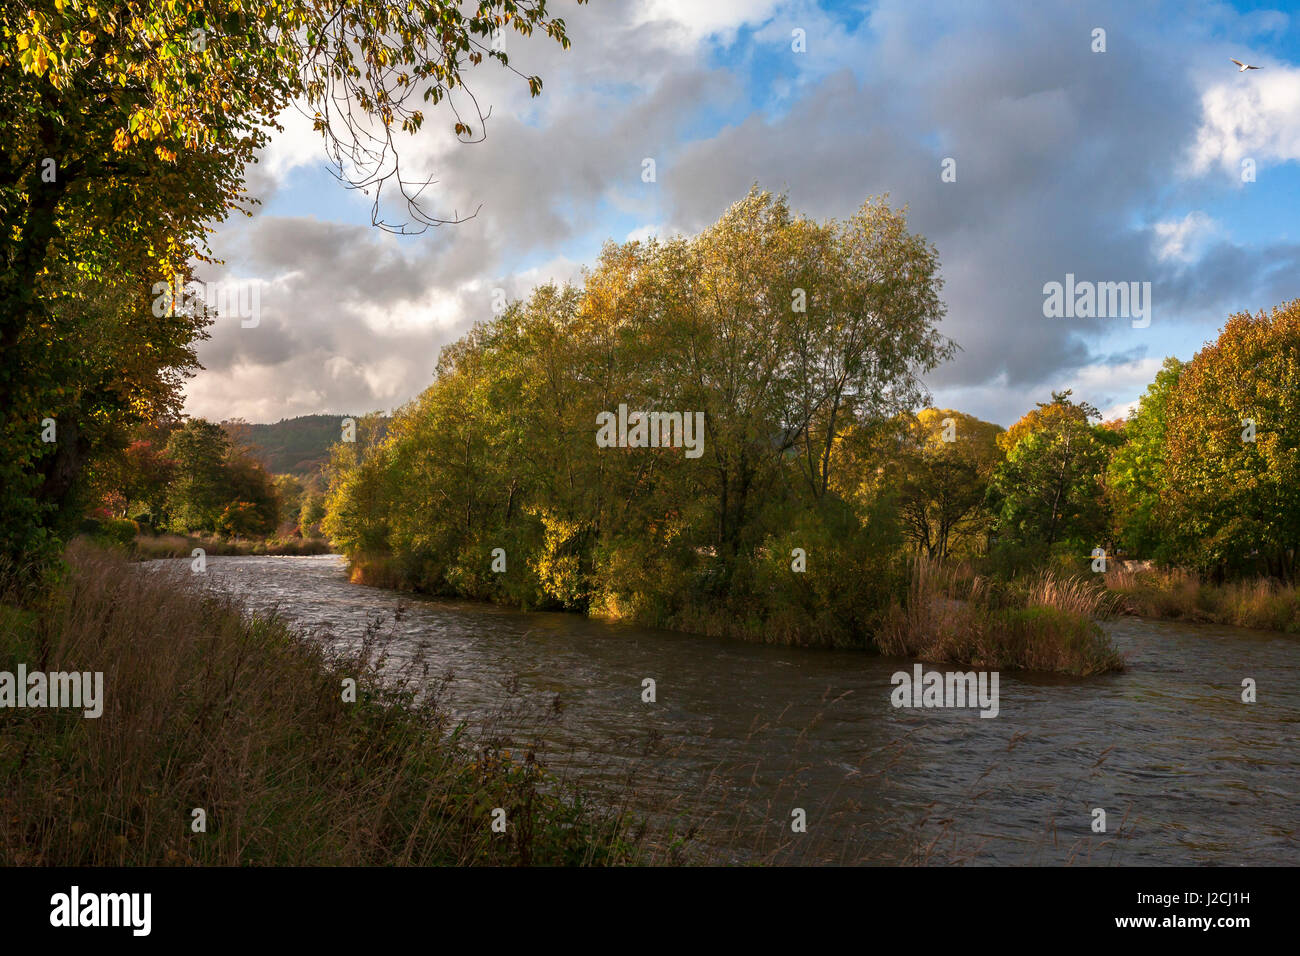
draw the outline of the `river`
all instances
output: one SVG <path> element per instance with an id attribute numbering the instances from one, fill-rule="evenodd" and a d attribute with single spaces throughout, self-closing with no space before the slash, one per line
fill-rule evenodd
<path id="1" fill-rule="evenodd" d="M 356 646 L 371 625 L 392 668 L 423 660 L 444 704 L 458 716 L 513 732 L 541 725 L 549 765 L 606 793 L 622 794 L 648 813 L 695 829 L 690 843 L 725 861 L 906 863 L 1295 865 L 1300 862 L 1300 638 L 1266 632 L 1125 618 L 1103 624 L 1129 664 L 1126 672 L 1087 679 L 1002 673 L 998 717 L 982 719 L 976 710 L 893 708 L 891 675 L 912 663 L 858 653 L 748 644 L 592 621 L 573 614 L 521 612 L 478 603 L 429 599 L 351 584 L 340 557 L 208 557 L 209 582 L 234 591 L 251 610 L 275 610 L 308 635 L 337 647 Z M 1241 684 L 1249 676 L 1259 686 L 1257 703 L 1241 702 Z M 643 679 L 655 680 L 656 702 L 642 702 Z M 1106 811 L 1106 833 L 1092 832 L 1095 808 Z M 791 831 L 797 808 L 806 817 L 806 832 Z"/>

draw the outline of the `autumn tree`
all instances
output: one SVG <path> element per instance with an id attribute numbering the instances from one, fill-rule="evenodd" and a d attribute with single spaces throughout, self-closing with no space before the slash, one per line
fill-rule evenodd
<path id="1" fill-rule="evenodd" d="M 994 468 L 1003 460 L 996 441 L 1002 430 L 999 426 L 955 410 L 929 408 L 904 418 L 902 427 L 886 460 L 890 464 L 882 480 L 895 483 L 898 509 L 907 537 L 926 557 L 945 560 L 956 547 L 977 551 L 991 527 L 991 517 L 984 505 Z"/>
<path id="2" fill-rule="evenodd" d="M 238 534 L 268 535 L 275 530 L 280 521 L 281 507 L 274 480 L 261 463 L 249 455 L 246 450 L 232 447 L 225 462 L 225 482 L 224 493 L 228 500 L 237 501 L 249 506 L 240 513 Z"/>
<path id="3" fill-rule="evenodd" d="M 1168 397 L 1166 474 L 1185 559 L 1220 574 L 1249 566 L 1255 552 L 1271 576 L 1294 581 L 1297 575 L 1296 556 L 1300 543 L 1300 299 L 1255 314 L 1237 313 L 1229 319 L 1216 341 L 1199 351 L 1183 371 Z"/>
<path id="4" fill-rule="evenodd" d="M 852 577 L 887 561 L 891 525 L 844 495 L 838 476 L 855 453 L 846 436 L 889 420 L 926 395 L 920 376 L 952 351 L 935 327 L 942 316 L 936 254 L 883 200 L 870 200 L 851 220 L 818 222 L 792 214 L 784 198 L 755 189 L 698 236 L 607 245 L 579 288 L 544 285 L 443 350 L 431 388 L 394 418 L 388 440 L 372 451 L 336 453 L 325 529 L 339 548 L 362 563 L 375 556 L 423 589 L 582 609 L 599 603 L 608 613 L 681 614 L 687 606 L 791 598 L 844 631 L 866 621 L 853 607 L 884 575 L 854 586 Z M 610 448 L 597 444 L 597 421 L 621 408 L 702 421 L 690 454 L 682 442 Z M 819 556 L 811 572 L 790 584 L 791 534 Z M 492 570 L 493 555 L 502 551 L 509 571 Z"/>
<path id="5" fill-rule="evenodd" d="M 234 538 L 256 533 L 265 526 L 256 504 L 241 500 L 236 500 L 228 503 L 222 511 L 216 522 L 216 528 Z"/>
<path id="6" fill-rule="evenodd" d="M 990 487 L 990 501 L 998 513 L 997 534 L 1022 543 L 1047 547 L 1067 540 L 1083 554 L 1105 534 L 1107 522 L 1103 496 L 1104 476 L 1112 448 L 1122 439 L 1116 432 L 1091 423 L 1101 415 L 1087 402 L 1073 402 L 1070 390 L 1052 394 L 1052 402 L 1039 404 L 997 439 L 1007 451 L 1006 460 L 995 470 Z"/>
<path id="7" fill-rule="evenodd" d="M 815 499 L 828 493 L 837 441 L 851 425 L 887 418 L 912 407 L 927 396 L 919 377 L 952 354 L 952 345 L 935 330 L 944 313 L 939 294 L 937 253 L 922 238 L 906 231 L 904 214 L 890 209 L 883 199 L 868 200 L 851 220 L 817 223 L 791 214 L 785 198 L 754 188 L 713 226 L 691 240 L 671 241 L 653 250 L 655 281 L 647 311 L 658 318 L 652 339 L 672 364 L 665 382 L 674 405 L 704 411 L 709 440 L 704 453 L 711 501 L 716 502 L 716 547 L 725 555 L 754 544 L 751 522 L 757 506 L 791 460 L 798 465 L 806 491 Z"/>
<path id="8" fill-rule="evenodd" d="M 87 460 L 125 432 L 121 426 L 177 406 L 180 378 L 197 367 L 191 346 L 211 317 L 181 309 L 153 309 L 155 285 L 193 279 L 195 264 L 213 261 L 205 239 L 211 223 L 253 202 L 243 191 L 244 170 L 291 102 L 309 113 L 342 180 L 373 194 L 380 223 L 379 196 L 396 192 L 415 228 L 447 220 L 422 197 L 427 182 L 401 164 L 395 136 L 420 129 L 426 107 L 446 106 L 454 135 L 466 141 L 483 135 L 473 98 L 463 93 L 466 72 L 490 58 L 515 71 L 494 32 L 543 33 L 567 47 L 564 21 L 549 15 L 545 0 L 481 0 L 469 9 L 441 0 L 354 2 L 347 0 L 289 0 L 273 3 L 232 0 L 137 0 L 101 5 L 91 0 L 32 0 L 0 7 L 0 250 L 0 483 L 6 520 L 0 532 L 0 561 L 22 563 L 53 552 L 75 511 L 79 481 Z M 40 440 L 46 420 L 57 422 L 57 441 Z M 519 74 L 533 95 L 541 91 L 541 79 Z"/>

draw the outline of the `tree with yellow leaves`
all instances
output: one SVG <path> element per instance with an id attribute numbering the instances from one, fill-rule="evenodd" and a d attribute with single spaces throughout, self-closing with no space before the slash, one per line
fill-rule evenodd
<path id="1" fill-rule="evenodd" d="M 1300 541 L 1300 299 L 1281 304 L 1268 313 L 1238 313 L 1229 319 L 1215 342 L 1204 347 L 1183 369 L 1167 401 L 1167 459 L 1163 467 L 1168 505 L 1174 510 L 1182 558 L 1218 575 L 1258 563 L 1272 576 L 1295 582 Z"/>
<path id="2" fill-rule="evenodd" d="M 420 129 L 428 105 L 449 109 L 454 136 L 471 140 L 483 132 L 470 95 L 462 94 L 467 71 L 489 58 L 518 73 L 493 34 L 542 32 L 567 48 L 564 20 L 550 16 L 545 0 L 480 0 L 467 11 L 451 0 L 77 0 L 27 0 L 0 6 L 0 276 L 0 503 L 7 517 L 0 532 L 0 564 L 37 566 L 56 549 L 74 511 L 79 474 L 111 432 L 175 401 L 180 378 L 196 365 L 190 345 L 204 327 L 204 316 L 184 313 L 150 316 L 150 291 L 158 281 L 189 280 L 192 263 L 211 261 L 205 238 L 212 222 L 249 207 L 243 171 L 291 102 L 309 112 L 341 179 L 374 195 L 377 223 L 381 192 L 396 189 L 417 229 L 444 220 L 419 197 L 426 182 L 405 172 L 394 137 Z M 99 336 L 117 346 L 111 350 L 82 349 Z M 542 89 L 539 77 L 520 75 L 535 96 Z"/>

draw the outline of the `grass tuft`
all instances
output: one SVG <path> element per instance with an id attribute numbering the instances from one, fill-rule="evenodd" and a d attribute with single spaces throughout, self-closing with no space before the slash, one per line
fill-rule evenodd
<path id="1" fill-rule="evenodd" d="M 918 560 L 914 563 L 911 583 L 904 602 L 891 608 L 878 635 L 876 644 L 884 654 L 1001 670 L 1049 671 L 1081 676 L 1123 670 L 1123 660 L 1094 619 L 1111 615 L 1115 604 L 1102 586 L 1082 578 L 1067 578 L 1049 571 L 1008 583 L 996 582 L 972 572 L 969 567 Z"/>

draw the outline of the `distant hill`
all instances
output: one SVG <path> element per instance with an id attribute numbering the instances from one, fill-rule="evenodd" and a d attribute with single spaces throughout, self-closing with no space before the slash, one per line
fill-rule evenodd
<path id="1" fill-rule="evenodd" d="M 292 474 L 304 478 L 320 471 L 328 461 L 330 447 L 340 439 L 342 420 L 348 416 L 319 414 L 284 419 L 272 424 L 249 423 L 240 421 L 222 422 L 223 426 L 234 440 L 246 446 L 274 474 Z"/>

